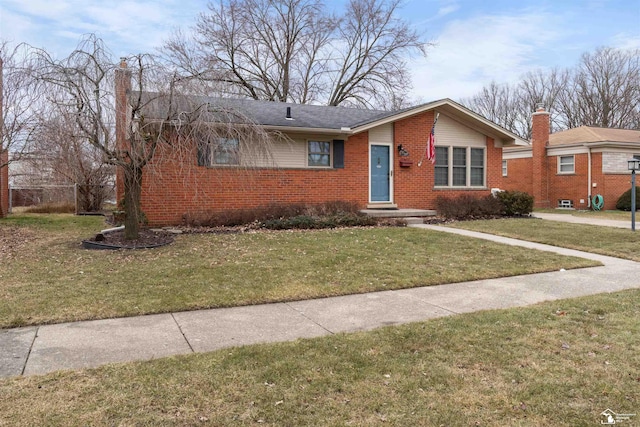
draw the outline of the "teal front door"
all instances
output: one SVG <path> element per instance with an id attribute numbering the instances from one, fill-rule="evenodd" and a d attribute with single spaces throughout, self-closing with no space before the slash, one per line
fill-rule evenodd
<path id="1" fill-rule="evenodd" d="M 390 173 L 390 146 L 386 145 L 371 145 L 370 174 L 370 184 L 371 202 L 390 202 L 390 184 L 391 180 Z"/>

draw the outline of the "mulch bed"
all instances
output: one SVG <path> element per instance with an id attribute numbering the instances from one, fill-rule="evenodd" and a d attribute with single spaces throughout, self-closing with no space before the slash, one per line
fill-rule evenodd
<path id="1" fill-rule="evenodd" d="M 123 230 L 113 231 L 103 234 L 101 233 L 90 239 L 83 241 L 83 246 L 88 249 L 135 249 L 152 248 L 166 245 L 174 242 L 174 233 L 164 232 L 145 229 L 139 231 L 139 238 L 135 240 L 129 240 L 125 239 Z"/>

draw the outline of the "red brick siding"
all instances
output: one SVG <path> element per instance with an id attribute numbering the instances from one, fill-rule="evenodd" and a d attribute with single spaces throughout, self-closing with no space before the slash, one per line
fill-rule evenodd
<path id="1" fill-rule="evenodd" d="M 586 209 L 588 206 L 589 191 L 588 186 L 588 154 L 575 154 L 574 161 L 575 172 L 571 174 L 558 174 L 557 169 L 559 160 L 559 156 L 548 156 L 548 174 L 551 184 L 548 191 L 549 197 L 550 207 L 558 207 L 558 200 L 564 199 L 573 200 L 573 206 L 577 209 Z M 584 203 L 579 203 L 582 198 Z"/>
<path id="2" fill-rule="evenodd" d="M 154 161 L 144 170 L 142 207 L 151 225 L 177 224 L 182 221 L 183 214 L 251 208 L 273 204 L 311 204 L 337 200 L 351 201 L 363 208 L 369 203 L 369 150 L 368 131 L 351 136 L 345 143 L 344 169 L 280 169 L 266 168 L 248 169 L 229 167 L 204 168 L 196 166 L 196 155 L 195 151 L 182 161 L 163 149 L 159 150 Z M 427 112 L 395 122 L 394 129 L 394 202 L 401 208 L 435 209 L 435 197 L 440 195 L 453 196 L 464 194 L 488 194 L 491 187 L 500 187 L 502 181 L 501 172 L 502 149 L 494 147 L 494 141 L 487 137 L 486 156 L 486 187 L 478 190 L 433 190 L 433 165 L 427 160 L 419 168 L 417 164 L 425 148 L 426 140 L 433 123 L 433 112 Z M 408 158 L 414 162 L 410 168 L 399 167 L 399 157 L 395 154 L 399 143 L 411 154 Z M 118 199 L 122 197 L 122 180 L 118 179 Z"/>
<path id="3" fill-rule="evenodd" d="M 532 175 L 531 171 L 532 167 L 532 158 L 518 158 L 516 159 L 507 159 L 507 176 L 502 177 L 502 182 L 500 186 L 501 189 L 512 191 L 522 191 L 533 195 L 532 179 Z"/>
<path id="4" fill-rule="evenodd" d="M 195 166 L 196 156 L 195 151 L 190 158 L 191 164 L 177 160 L 163 150 L 159 151 L 153 164 L 145 169 L 143 183 L 142 208 L 152 225 L 174 224 L 181 223 L 183 214 L 190 213 L 222 211 L 251 208 L 273 204 L 311 204 L 339 200 L 354 202 L 363 208 L 368 202 L 368 132 L 350 137 L 345 143 L 345 169 L 282 169 L 268 168 L 248 169 L 232 167 L 222 167 L 208 168 Z"/>
<path id="5" fill-rule="evenodd" d="M 540 110 L 533 114 L 532 123 L 532 171 L 532 194 L 534 198 L 534 207 L 549 207 L 551 203 L 549 199 L 549 170 L 548 172 L 549 163 L 546 154 L 549 137 L 550 126 L 549 121 L 549 113 Z"/>
<path id="6" fill-rule="evenodd" d="M 494 147 L 494 140 L 487 137 L 485 170 L 486 178 L 486 188 L 469 190 L 456 190 L 434 189 L 434 166 L 426 159 L 419 168 L 418 163 L 423 155 L 428 136 L 433 124 L 434 116 L 433 110 L 413 116 L 395 122 L 394 131 L 394 137 L 396 146 L 400 144 L 411 154 L 408 159 L 413 160 L 413 165 L 407 169 L 399 166 L 400 157 L 396 156 L 394 187 L 394 196 L 396 204 L 401 208 L 435 209 L 435 200 L 438 196 L 445 195 L 450 198 L 463 194 L 489 194 L 490 188 L 499 187 L 502 182 L 501 171 L 502 149 Z"/>

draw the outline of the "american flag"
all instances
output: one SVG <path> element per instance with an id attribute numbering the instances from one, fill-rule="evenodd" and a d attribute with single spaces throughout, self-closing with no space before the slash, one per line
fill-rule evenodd
<path id="1" fill-rule="evenodd" d="M 439 117 L 439 113 L 438 112 L 434 121 L 429 137 L 426 152 L 427 150 L 427 158 L 433 165 L 436 161 L 435 148 L 436 139 L 435 134 L 435 128 L 437 121 Z"/>

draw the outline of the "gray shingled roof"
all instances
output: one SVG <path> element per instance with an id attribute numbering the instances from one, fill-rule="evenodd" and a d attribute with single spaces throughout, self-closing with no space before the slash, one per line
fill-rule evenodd
<path id="1" fill-rule="evenodd" d="M 249 118 L 252 122 L 266 126 L 332 129 L 351 128 L 387 117 L 396 114 L 397 112 L 314 105 L 310 105 L 267 101 L 259 101 L 251 99 L 239 99 L 193 96 L 179 97 L 174 104 L 180 111 L 189 112 L 200 106 L 208 105 L 214 119 L 221 119 L 222 114 L 215 111 L 222 108 L 228 112 L 223 115 L 228 120 L 242 122 Z M 156 93 L 144 92 L 141 97 L 145 103 L 144 113 L 147 118 L 159 119 L 167 116 L 166 112 L 167 104 L 166 98 Z M 291 109 L 292 121 L 286 118 L 287 108 Z M 234 111 L 238 113 L 235 119 L 230 119 L 229 111 Z M 137 97 L 137 93 L 133 93 L 132 98 Z"/>

